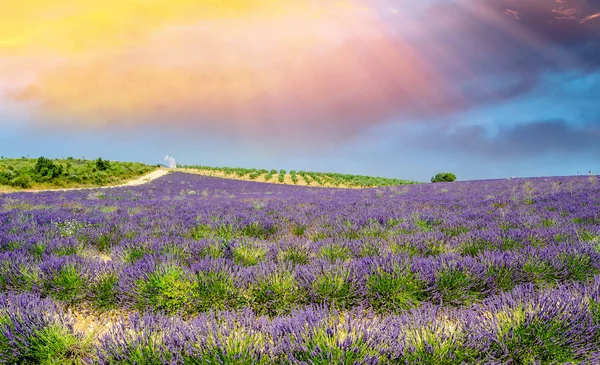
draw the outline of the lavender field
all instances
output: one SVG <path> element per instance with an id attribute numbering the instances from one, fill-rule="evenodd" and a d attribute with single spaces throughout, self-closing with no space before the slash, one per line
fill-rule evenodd
<path id="1" fill-rule="evenodd" d="M 173 173 L 142 186 L 110 189 L 0 195 L 0 364 L 547 364 L 600 364 L 600 183 L 587 177 L 560 177 L 460 182 L 349 190 L 269 184 Z"/>

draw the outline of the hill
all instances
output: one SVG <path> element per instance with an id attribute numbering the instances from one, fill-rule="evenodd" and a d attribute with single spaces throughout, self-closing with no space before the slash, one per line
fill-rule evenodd
<path id="1" fill-rule="evenodd" d="M 63 159 L 49 159 L 42 157 L 37 159 L 23 158 L 14 159 L 10 158 L 0 158 L 0 190 L 37 189 L 68 188 L 94 187 L 120 184 L 148 173 L 156 169 L 156 167 L 134 162 L 120 162 L 103 160 L 99 158 L 95 160 L 77 159 L 70 157 Z"/>

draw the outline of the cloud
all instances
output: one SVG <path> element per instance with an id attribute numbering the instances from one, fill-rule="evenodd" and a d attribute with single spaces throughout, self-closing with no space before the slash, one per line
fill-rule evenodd
<path id="1" fill-rule="evenodd" d="M 507 9 L 503 12 L 506 14 L 513 18 L 513 19 L 518 20 L 521 18 L 521 13 L 518 11 L 511 9 Z"/>
<path id="2" fill-rule="evenodd" d="M 581 18 L 580 24 L 583 24 L 587 22 L 595 19 L 599 19 L 600 17 L 600 12 L 593 14 L 587 16 L 582 19 Z"/>
<path id="3" fill-rule="evenodd" d="M 471 101 L 470 108 L 482 107 L 494 103 L 505 102 L 526 96 L 539 85 L 548 74 L 577 71 L 596 72 L 600 66 L 600 24 L 580 24 L 579 20 L 600 10 L 600 0 L 585 1 L 565 0 L 560 3 L 547 0 L 467 0 L 434 3 L 420 18 L 423 24 L 427 24 L 425 35 L 419 33 L 419 40 L 426 40 L 418 48 L 425 59 L 435 59 L 446 80 L 460 90 L 463 97 Z M 568 15 L 574 19 L 556 19 Z"/>
<path id="4" fill-rule="evenodd" d="M 271 50 L 274 54 L 264 58 L 245 51 L 230 57 L 227 49 L 221 57 L 190 59 L 193 55 L 187 54 L 187 65 L 172 66 L 164 59 L 147 60 L 143 51 L 141 56 L 125 54 L 79 65 L 70 64 L 43 74 L 31 85 L 11 94 L 16 99 L 35 102 L 50 116 L 49 123 L 56 124 L 61 117 L 66 121 L 75 120 L 78 126 L 112 124 L 155 124 L 197 131 L 201 130 L 256 135 L 271 133 L 329 134 L 333 137 L 349 137 L 372 123 L 379 123 L 396 114 L 434 115 L 461 105 L 461 99 L 434 69 L 408 45 L 396 40 L 356 38 L 345 42 L 336 48 L 318 53 Z M 175 44 L 162 51 L 169 56 L 189 53 Z M 146 50 L 148 55 L 156 54 L 155 50 Z"/>
<path id="5" fill-rule="evenodd" d="M 449 130 L 428 130 L 427 136 L 415 137 L 421 146 L 431 150 L 448 151 L 486 159 L 500 160 L 529 159 L 556 154 L 565 155 L 600 154 L 600 120 L 583 126 L 575 126 L 563 120 L 546 120 L 542 121 L 532 121 L 527 123 L 505 127 L 501 127 L 497 133 L 491 134 L 485 126 L 457 126 Z"/>
<path id="6" fill-rule="evenodd" d="M 159 126 L 188 131 L 253 136 L 272 135 L 313 138 L 317 135 L 334 139 L 354 137 L 373 124 L 383 123 L 398 115 L 433 115 L 452 111 L 468 103 L 441 75 L 432 61 L 421 56 L 416 46 L 400 38 L 391 36 L 374 11 L 330 2 L 327 12 L 318 16 L 310 9 L 294 12 L 299 5 L 288 5 L 274 17 L 270 11 L 255 10 L 245 17 L 207 19 L 197 24 L 184 24 L 158 28 L 146 35 L 143 42 L 97 51 L 87 49 L 78 56 L 67 55 L 56 67 L 45 67 L 36 72 L 35 80 L 22 87 L 12 87 L 8 94 L 11 99 L 23 102 L 34 110 L 42 124 L 75 128 L 129 126 Z"/>
<path id="7" fill-rule="evenodd" d="M 598 0 L 578 1 L 452 0 L 417 9 L 407 6 L 392 13 L 389 6 L 375 7 L 376 2 L 352 1 L 281 1 L 250 2 L 239 0 L 225 2 L 184 0 L 175 4 L 161 0 L 141 7 L 134 2 L 111 0 L 100 6 L 93 0 L 43 2 L 39 0 L 26 0 L 10 5 L 14 20 L 0 14 L 0 33 L 21 43 L 11 43 L 10 54 L 0 45 L 0 65 L 9 65 L 3 70 L 20 70 L 26 64 L 24 72 L 0 71 L 0 89 L 10 89 L 7 96 L 30 109 L 40 124 L 70 128 L 141 127 L 178 128 L 182 131 L 255 137 L 344 139 L 356 137 L 372 126 L 402 119 L 427 120 L 521 97 L 535 88 L 544 73 L 578 69 L 597 69 L 600 64 L 600 27 L 594 17 L 598 10 Z"/>

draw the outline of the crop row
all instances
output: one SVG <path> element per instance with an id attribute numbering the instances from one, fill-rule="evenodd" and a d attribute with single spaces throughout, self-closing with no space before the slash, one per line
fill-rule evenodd
<path id="1" fill-rule="evenodd" d="M 460 309 L 445 309 L 433 306 L 426 306 L 395 316 L 380 317 L 365 309 L 340 313 L 324 308 L 309 308 L 271 319 L 259 316 L 251 311 L 207 313 L 188 320 L 154 314 L 137 315 L 119 318 L 95 344 L 73 328 L 74 321 L 57 304 L 34 295 L 0 295 L 0 363 L 54 363 L 69 364 L 84 360 L 91 363 L 108 364 L 365 364 L 450 364 L 479 363 L 484 364 L 569 363 L 597 363 L 600 359 L 597 343 L 600 339 L 600 278 L 584 286 L 564 286 L 539 292 L 529 285 L 520 286 L 511 292 L 492 297 L 473 307 Z"/>
<path id="2" fill-rule="evenodd" d="M 300 254 L 293 245 L 276 253 L 281 263 L 268 262 L 247 267 L 245 261 L 255 259 L 256 251 L 246 246 L 235 247 L 227 258 L 194 260 L 188 265 L 181 262 L 181 251 L 174 250 L 174 246 L 158 255 L 135 250 L 135 246 L 121 253 L 124 260 L 107 261 L 73 255 L 60 257 L 44 255 L 39 259 L 24 250 L 0 253 L 0 291 L 33 292 L 72 304 L 87 302 L 99 309 L 123 308 L 188 314 L 213 310 L 235 310 L 251 306 L 257 313 L 274 316 L 287 313 L 299 307 L 314 305 L 325 305 L 341 309 L 368 307 L 381 314 L 396 313 L 428 303 L 450 306 L 470 305 L 492 295 L 511 290 L 517 285 L 530 283 L 539 287 L 552 286 L 571 281 L 584 282 L 600 272 L 600 254 L 587 244 L 550 246 L 542 249 L 529 248 L 516 252 L 487 251 L 474 258 L 448 254 L 433 257 L 409 257 L 404 254 L 345 261 L 316 260 L 310 264 L 299 264 Z"/>
<path id="3" fill-rule="evenodd" d="M 398 179 L 369 176 L 335 173 L 311 172 L 290 170 L 290 176 L 294 185 L 299 183 L 297 176 L 301 176 L 306 185 L 310 185 L 314 182 L 319 186 L 325 186 L 368 187 L 396 186 L 410 184 L 415 184 L 416 182 Z M 270 181 L 275 174 L 277 174 L 276 170 L 271 170 L 248 168 L 214 167 L 208 166 L 182 165 L 181 168 L 196 169 L 217 172 L 223 172 L 226 176 L 233 175 L 240 177 L 247 177 L 252 180 L 256 179 L 260 176 L 264 177 L 265 181 Z M 284 182 L 286 171 L 281 169 L 277 178 L 280 183 Z"/>

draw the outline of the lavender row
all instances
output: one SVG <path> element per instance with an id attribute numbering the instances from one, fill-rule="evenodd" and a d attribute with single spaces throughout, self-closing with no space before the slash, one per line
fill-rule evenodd
<path id="1" fill-rule="evenodd" d="M 130 265 L 119 261 L 105 261 L 73 255 L 61 257 L 46 256 L 40 261 L 19 251 L 0 253 L 0 290 L 7 291 L 33 292 L 72 304 L 86 302 L 99 309 L 121 308 L 191 314 L 213 310 L 237 310 L 249 306 L 259 313 L 272 316 L 288 313 L 297 308 L 312 305 L 325 305 L 341 309 L 348 309 L 360 306 L 371 308 L 380 314 L 396 313 L 428 303 L 444 306 L 463 306 L 478 302 L 492 295 L 512 290 L 517 285 L 531 283 L 538 287 L 551 286 L 572 281 L 584 282 L 600 272 L 600 254 L 588 244 L 569 245 L 564 244 L 541 248 L 529 248 L 516 252 L 486 251 L 475 257 L 446 254 L 428 257 L 411 257 L 407 255 L 391 255 L 332 262 L 325 259 L 315 260 L 309 264 L 290 265 L 267 262 L 248 267 L 223 258 L 198 260 L 189 266 L 183 265 L 176 255 L 146 255 Z"/>
<path id="2" fill-rule="evenodd" d="M 250 310 L 204 314 L 190 320 L 153 314 L 136 315 L 120 318 L 101 338 L 91 341 L 73 329 L 73 320 L 63 314 L 59 307 L 50 301 L 29 295 L 0 295 L 0 363 L 50 363 L 73 364 L 82 362 L 104 364 L 411 364 L 440 364 L 573 363 L 592 364 L 600 362 L 600 353 L 597 346 L 600 336 L 600 277 L 584 286 L 562 286 L 540 292 L 530 285 L 520 286 L 511 292 L 493 297 L 476 306 L 463 309 L 445 309 L 434 306 L 426 306 L 395 316 L 380 317 L 364 308 L 340 313 L 322 308 L 309 308 L 271 319 L 257 315 Z"/>

